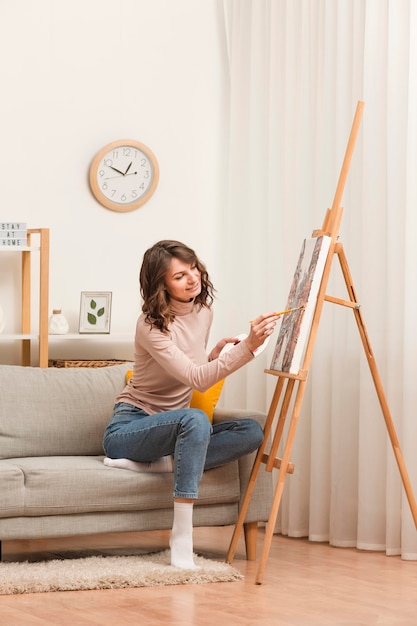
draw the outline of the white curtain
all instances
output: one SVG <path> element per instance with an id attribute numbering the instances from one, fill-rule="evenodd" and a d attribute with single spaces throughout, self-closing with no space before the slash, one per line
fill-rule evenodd
<path id="1" fill-rule="evenodd" d="M 250 318 L 262 312 L 284 308 L 302 241 L 323 224 L 326 208 L 331 207 L 358 100 L 366 104 L 342 202 L 344 212 L 340 233 L 366 326 L 413 488 L 417 492 L 417 386 L 414 379 L 414 363 L 417 352 L 417 292 L 417 5 L 416 0 L 222 0 L 220 17 L 226 68 L 225 188 L 221 237 L 223 274 L 219 284 L 220 306 L 232 302 L 225 311 L 229 326 L 244 333 Z M 291 460 L 296 466 L 294 475 L 287 477 L 277 531 L 296 537 L 304 536 L 336 545 L 379 550 L 417 560 L 417 535 L 353 315 L 350 309 L 325 302 Z M 263 371 L 269 367 L 276 334 L 265 352 L 226 382 L 224 404 L 267 410 L 277 380 Z M 347 295 L 336 256 L 328 293 L 345 299 Z"/>

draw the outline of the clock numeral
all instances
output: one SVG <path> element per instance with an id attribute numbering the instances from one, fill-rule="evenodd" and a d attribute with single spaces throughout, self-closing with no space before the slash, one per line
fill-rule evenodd
<path id="1" fill-rule="evenodd" d="M 140 163 L 141 167 L 145 167 L 148 163 L 148 160 L 147 159 L 143 157 L 140 161 Z"/>
<path id="2" fill-rule="evenodd" d="M 102 185 L 102 189 L 105 190 L 107 190 L 108 186 L 106 182 L 105 181 Z"/>
<path id="3" fill-rule="evenodd" d="M 105 174 L 104 170 L 99 170 L 98 175 L 101 177 L 103 177 Z"/>
<path id="4" fill-rule="evenodd" d="M 127 147 L 123 148 L 123 156 L 125 156 L 130 157 L 132 152 L 132 149 Z"/>
<path id="5" fill-rule="evenodd" d="M 106 159 L 104 159 L 104 166 L 109 167 L 111 167 L 113 164 L 113 160 L 108 158 Z"/>
<path id="6" fill-rule="evenodd" d="M 145 185 L 143 181 L 139 186 L 139 189 L 143 191 L 145 189 Z"/>
<path id="7" fill-rule="evenodd" d="M 135 198 L 133 199 L 137 198 L 138 194 L 138 193 L 136 190 L 132 190 L 132 198 Z"/>
<path id="8" fill-rule="evenodd" d="M 150 174 L 149 170 L 145 170 L 147 171 L 143 172 L 143 176 L 146 180 L 147 179 L 149 178 L 149 174 Z"/>
<path id="9" fill-rule="evenodd" d="M 126 199 L 126 194 L 122 194 L 121 199 L 122 202 L 125 202 L 127 198 Z"/>

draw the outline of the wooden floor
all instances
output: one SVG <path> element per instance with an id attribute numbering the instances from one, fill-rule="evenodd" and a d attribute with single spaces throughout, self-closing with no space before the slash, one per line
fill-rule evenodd
<path id="1" fill-rule="evenodd" d="M 163 624 L 173 626 L 250 626 L 254 625 L 273 626 L 417 626 L 417 562 L 402 561 L 399 557 L 388 557 L 381 553 L 359 551 L 354 549 L 339 549 L 301 539 L 292 539 L 276 536 L 273 541 L 262 585 L 255 585 L 256 563 L 244 561 L 243 542 L 239 544 L 233 564 L 246 578 L 236 582 L 114 590 L 46 593 L 8 596 L 0 596 L 0 626 L 92 626 L 121 626 L 130 625 L 159 626 Z M 167 532 L 98 536 L 49 541 L 3 542 L 3 560 L 26 560 L 30 555 L 64 549 L 99 549 L 139 546 L 151 549 L 166 549 L 169 537 Z M 194 529 L 195 550 L 204 556 L 224 560 L 231 537 L 232 527 L 218 529 Z M 261 531 L 259 548 L 264 537 Z"/>

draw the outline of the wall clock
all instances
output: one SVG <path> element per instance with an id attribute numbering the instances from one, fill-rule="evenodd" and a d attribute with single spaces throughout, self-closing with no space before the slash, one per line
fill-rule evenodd
<path id="1" fill-rule="evenodd" d="M 156 157 L 148 147 L 136 140 L 118 140 L 104 146 L 95 156 L 90 167 L 89 177 L 91 190 L 96 199 L 105 207 L 114 211 L 125 212 L 138 208 L 151 198 L 157 186 L 159 177 L 159 167 Z"/>

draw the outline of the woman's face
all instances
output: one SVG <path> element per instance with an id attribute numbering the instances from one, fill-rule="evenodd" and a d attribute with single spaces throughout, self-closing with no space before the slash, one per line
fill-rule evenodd
<path id="1" fill-rule="evenodd" d="M 198 296 L 201 291 L 201 276 L 200 272 L 195 265 L 191 265 L 173 256 L 165 278 L 166 290 L 171 298 L 183 302 L 187 302 Z"/>

